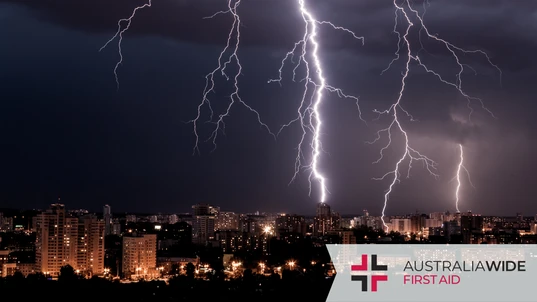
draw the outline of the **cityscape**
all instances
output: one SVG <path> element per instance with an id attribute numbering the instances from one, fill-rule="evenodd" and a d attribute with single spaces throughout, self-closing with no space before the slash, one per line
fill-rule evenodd
<path id="1" fill-rule="evenodd" d="M 125 282 L 136 282 L 140 280 L 159 280 L 168 282 L 171 277 L 191 273 L 195 278 L 206 279 L 217 273 L 222 274 L 226 280 L 242 277 L 246 269 L 255 274 L 266 276 L 276 275 L 281 277 L 284 270 L 310 271 L 319 265 L 324 268 L 324 277 L 331 277 L 335 274 L 325 249 L 326 244 L 537 244 L 537 216 L 528 218 L 518 214 L 511 217 L 482 216 L 472 212 L 462 213 L 437 212 L 426 214 L 417 212 L 407 215 L 388 217 L 389 232 L 385 232 L 380 216 L 371 216 L 365 209 L 360 217 L 343 216 L 332 210 L 328 204 L 323 203 L 317 204 L 316 215 L 312 217 L 283 213 L 238 213 L 222 211 L 219 207 L 206 204 L 192 205 L 192 213 L 168 214 L 115 214 L 110 205 L 105 205 L 101 213 L 69 209 L 59 201 L 45 210 L 4 210 L 0 215 L 0 272 L 2 277 L 9 277 L 17 274 L 26 277 L 37 273 L 55 281 L 66 266 L 70 266 L 76 275 L 85 278 L 97 277 Z"/>
<path id="2" fill-rule="evenodd" d="M 514 297 L 528 295 L 537 262 L 537 188 L 534 184 L 537 143 L 535 135 L 537 48 L 535 41 L 537 2 L 473 0 L 395 0 L 391 1 L 245 0 L 119 1 L 99 0 L 0 0 L 0 40 L 8 42 L 0 50 L 1 135 L 0 212 L 0 299 L 73 301 L 81 300 L 145 302 L 182 301 L 286 301 L 337 302 L 367 299 L 383 289 L 375 301 L 446 301 L 464 292 L 463 300 L 498 301 L 511 296 L 511 289 L 494 298 L 495 285 L 513 289 Z M 459 258 L 483 259 L 489 268 L 482 279 L 453 273 L 443 267 Z M 442 262 L 435 270 L 405 270 L 410 263 Z M 421 285 L 433 285 L 438 273 L 444 284 L 427 293 Z"/>

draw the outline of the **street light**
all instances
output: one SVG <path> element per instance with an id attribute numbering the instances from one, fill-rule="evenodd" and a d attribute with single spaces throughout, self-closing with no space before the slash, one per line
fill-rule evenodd
<path id="1" fill-rule="evenodd" d="M 295 264 L 296 265 L 295 261 L 290 261 L 286 264 L 292 269 L 294 269 Z"/>
<path id="2" fill-rule="evenodd" d="M 274 233 L 274 231 L 272 227 L 273 226 L 267 225 L 263 228 L 263 233 L 266 237 L 265 239 L 266 241 L 267 249 L 266 253 L 270 255 L 270 235 L 271 237 Z"/>
<path id="3" fill-rule="evenodd" d="M 240 262 L 236 262 L 234 261 L 230 264 L 232 264 L 232 268 L 233 272 L 237 272 L 235 271 L 243 264 Z"/>
<path id="4" fill-rule="evenodd" d="M 242 265 L 242 263 L 241 262 L 237 262 L 233 261 L 232 263 L 232 267 L 235 268 L 236 268 Z"/>

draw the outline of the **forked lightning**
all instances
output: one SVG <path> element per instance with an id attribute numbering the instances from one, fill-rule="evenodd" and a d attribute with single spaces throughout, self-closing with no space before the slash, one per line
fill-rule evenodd
<path id="1" fill-rule="evenodd" d="M 193 125 L 195 138 L 194 153 L 199 153 L 199 134 L 198 127 L 202 114 L 202 108 L 206 105 L 210 112 L 210 116 L 209 121 L 215 124 L 214 128 L 211 135 L 207 140 L 211 140 L 215 150 L 216 147 L 216 141 L 220 131 L 225 132 L 225 126 L 224 119 L 228 117 L 232 108 L 235 103 L 240 103 L 250 111 L 256 115 L 258 123 L 270 133 L 275 139 L 276 136 L 270 129 L 261 119 L 260 114 L 254 109 L 242 100 L 239 94 L 239 77 L 242 71 L 242 66 L 240 62 L 238 54 L 241 38 L 241 33 L 240 29 L 242 25 L 238 10 L 241 0 L 228 0 L 228 10 L 224 11 L 220 11 L 206 18 L 210 19 L 222 14 L 231 14 L 233 17 L 233 23 L 228 34 L 227 43 L 218 58 L 218 65 L 213 71 L 206 75 L 206 84 L 203 93 L 202 99 L 197 108 L 197 114 L 195 118 L 190 121 Z M 237 66 L 237 72 L 232 76 L 233 88 L 233 93 L 231 94 L 229 103 L 224 113 L 219 114 L 217 119 L 213 122 L 214 113 L 208 96 L 212 91 L 214 94 L 215 82 L 215 77 L 218 72 L 229 81 L 230 77 L 226 73 L 226 68 L 234 62 Z M 232 45 L 232 39 L 236 41 Z"/>
<path id="2" fill-rule="evenodd" d="M 394 62 L 401 58 L 401 50 L 406 48 L 406 58 L 398 95 L 394 103 L 385 110 L 374 110 L 379 116 L 386 115 L 392 117 L 389 126 L 378 131 L 375 139 L 370 144 L 376 143 L 385 135 L 389 142 L 380 149 L 380 156 L 374 163 L 380 162 L 384 158 L 384 153 L 392 144 L 392 133 L 397 132 L 404 137 L 404 151 L 393 169 L 375 180 L 391 179 L 389 186 L 385 193 L 381 219 L 387 232 L 389 228 L 384 219 L 388 201 L 395 185 L 400 181 L 402 166 L 406 160 L 408 164 L 406 176 L 410 178 L 410 171 L 414 162 L 422 162 L 430 174 L 437 178 L 436 162 L 412 147 L 409 136 L 402 123 L 404 118 L 415 121 L 412 115 L 402 107 L 402 102 L 412 61 L 443 83 L 453 87 L 466 99 L 470 110 L 469 120 L 473 112 L 472 104 L 477 101 L 483 109 L 494 117 L 491 111 L 485 107 L 481 99 L 469 95 L 462 89 L 462 76 L 466 69 L 474 70 L 469 66 L 461 62 L 459 55 L 476 54 L 484 56 L 490 65 L 499 71 L 501 81 L 502 73 L 498 66 L 494 64 L 486 53 L 480 50 L 466 50 L 452 44 L 430 33 L 424 22 L 424 12 L 421 16 L 418 11 L 412 7 L 410 0 L 394 0 L 395 14 L 395 23 L 393 31 L 398 37 L 397 49 L 395 57 L 381 74 L 389 70 Z M 277 134 L 286 128 L 296 123 L 301 127 L 302 134 L 298 143 L 294 174 L 291 183 L 304 168 L 310 170 L 309 179 L 311 195 L 312 179 L 318 181 L 320 188 L 320 202 L 325 202 L 328 194 L 326 179 L 319 166 L 320 158 L 323 151 L 321 138 L 323 122 L 322 108 L 325 91 L 336 93 L 339 97 L 351 99 L 356 102 L 360 119 L 363 121 L 357 97 L 343 93 L 341 89 L 331 86 L 324 73 L 320 50 L 322 43 L 318 34 L 319 26 L 326 25 L 334 29 L 345 32 L 364 43 L 364 38 L 347 29 L 326 21 L 318 21 L 304 0 L 296 0 L 300 14 L 304 22 L 303 36 L 283 58 L 279 71 L 279 77 L 268 81 L 283 84 L 283 71 L 288 61 L 294 63 L 292 81 L 296 80 L 298 67 L 303 66 L 305 70 L 303 94 L 294 119 L 280 128 Z M 197 111 L 196 117 L 190 121 L 193 125 L 195 137 L 194 153 L 199 152 L 199 124 L 202 117 L 202 109 L 206 106 L 210 113 L 209 121 L 215 125 L 209 139 L 215 147 L 218 133 L 225 130 L 224 118 L 228 117 L 234 104 L 239 103 L 255 114 L 260 125 L 276 138 L 276 136 L 261 119 L 259 113 L 243 101 L 239 94 L 239 79 L 242 69 L 238 54 L 241 35 L 241 21 L 238 11 L 241 0 L 227 0 L 228 10 L 220 11 L 206 18 L 213 18 L 223 14 L 231 14 L 233 18 L 226 45 L 219 55 L 216 68 L 206 76 L 206 84 Z M 453 58 L 459 69 L 453 82 L 447 80 L 439 73 L 426 66 L 420 58 L 419 54 L 424 49 L 421 38 L 423 31 L 426 37 L 443 45 Z M 209 94 L 215 91 L 215 77 L 219 74 L 227 80 L 232 80 L 233 90 L 226 110 L 215 119 L 213 109 L 209 100 Z M 129 18 L 119 20 L 117 33 L 100 49 L 102 50 L 117 38 L 120 58 L 113 70 L 119 88 L 117 71 L 123 60 L 121 45 L 123 35 L 128 29 L 137 11 L 151 6 L 151 0 L 148 3 L 135 8 Z M 420 49 L 415 50 L 409 36 L 411 30 L 415 25 L 413 20 L 418 23 Z M 461 168 L 469 174 L 463 164 L 462 144 L 460 145 L 461 159 L 457 172 L 456 206 L 458 210 Z M 401 15 L 407 24 L 404 34 L 398 31 L 398 20 Z M 231 64 L 236 64 L 237 70 L 233 76 L 226 74 L 226 68 Z M 305 144 L 309 144 L 310 156 L 305 155 Z M 297 53 L 299 58 L 296 63 L 291 60 Z M 424 7 L 429 3 L 425 0 Z"/>
<path id="3" fill-rule="evenodd" d="M 322 92 L 327 91 L 337 93 L 338 97 L 353 99 L 356 103 L 359 115 L 362 120 L 358 97 L 346 94 L 340 89 L 330 85 L 324 75 L 322 60 L 320 56 L 320 44 L 318 34 L 318 25 L 328 25 L 336 30 L 341 30 L 364 43 L 364 37 L 357 36 L 354 32 L 346 28 L 335 25 L 331 22 L 317 20 L 306 4 L 304 0 L 298 0 L 299 9 L 304 22 L 304 32 L 301 40 L 297 41 L 292 49 L 283 58 L 279 71 L 279 77 L 268 81 L 281 83 L 283 79 L 282 73 L 287 61 L 292 59 L 298 53 L 298 59 L 293 68 L 293 82 L 296 78 L 298 68 L 303 64 L 305 68 L 304 83 L 304 89 L 296 117 L 288 123 L 281 127 L 278 134 L 285 128 L 297 123 L 301 127 L 302 133 L 297 148 L 297 153 L 295 161 L 295 172 L 290 182 L 295 180 L 300 171 L 305 168 L 310 170 L 309 183 L 310 195 L 312 188 L 312 179 L 318 180 L 320 189 L 320 203 L 326 202 L 328 192 L 326 182 L 326 178 L 320 170 L 319 165 L 320 157 L 323 150 L 321 138 L 323 121 L 322 106 L 324 97 Z M 305 142 L 309 133 L 311 137 L 310 145 L 311 153 L 308 164 L 304 164 L 302 160 L 308 160 L 304 155 Z M 311 90 L 311 98 L 307 98 Z"/>
<path id="4" fill-rule="evenodd" d="M 240 29 L 242 25 L 238 10 L 241 0 L 227 0 L 228 10 L 224 11 L 220 11 L 206 18 L 210 19 L 222 14 L 231 14 L 233 17 L 233 23 L 229 32 L 226 45 L 219 55 L 217 67 L 213 71 L 206 75 L 206 82 L 201 101 L 197 108 L 197 116 L 189 122 L 193 124 L 195 138 L 194 153 L 199 153 L 199 143 L 200 139 L 198 129 L 204 105 L 209 109 L 210 115 L 209 122 L 215 125 L 211 135 L 207 140 L 212 142 L 215 149 L 218 134 L 225 129 L 224 119 L 229 116 L 230 111 L 235 103 L 239 103 L 255 114 L 260 125 L 264 128 L 276 139 L 276 136 L 262 120 L 258 112 L 242 100 L 239 94 L 239 77 L 242 71 L 242 66 L 239 59 L 238 53 L 241 34 Z M 209 93 L 214 93 L 215 83 L 215 76 L 219 73 L 227 80 L 232 79 L 233 85 L 233 91 L 230 96 L 230 100 L 224 113 L 219 114 L 217 119 L 214 121 L 214 113 L 209 100 Z M 128 30 L 138 10 L 152 6 L 151 0 L 148 0 L 148 3 L 134 8 L 130 17 L 118 20 L 118 29 L 115 35 L 101 47 L 101 51 L 109 45 L 113 40 L 118 39 L 118 48 L 120 59 L 117 63 L 114 69 L 114 73 L 117 85 L 119 90 L 119 80 L 117 72 L 118 68 L 123 62 L 123 58 L 121 45 L 124 33 Z M 233 76 L 229 76 L 226 72 L 226 68 L 232 63 L 236 64 L 237 70 Z M 123 28 L 123 23 L 127 23 Z M 234 39 L 236 43 L 232 43 Z"/>
<path id="5" fill-rule="evenodd" d="M 467 176 L 469 182 L 471 186 L 475 188 L 471 180 L 470 174 L 466 167 L 464 165 L 464 153 L 462 144 L 459 144 L 459 150 L 460 158 L 455 179 L 457 180 L 457 184 L 455 194 L 456 205 L 455 203 L 457 213 L 460 213 L 459 205 L 460 199 L 461 177 L 461 171 L 462 173 L 463 169 Z"/>
<path id="6" fill-rule="evenodd" d="M 121 19 L 117 22 L 118 27 L 117 31 L 114 36 L 110 39 L 101 47 L 99 51 L 101 51 L 117 38 L 118 40 L 118 51 L 120 58 L 116 64 L 114 68 L 114 74 L 118 91 L 119 89 L 119 78 L 117 73 L 119 66 L 123 63 L 122 42 L 123 38 L 123 34 L 129 29 L 133 19 L 138 11 L 147 7 L 151 7 L 152 3 L 151 0 L 148 0 L 148 3 L 134 8 L 131 14 L 128 18 Z M 127 24 L 123 27 L 122 23 L 126 23 Z"/>
<path id="7" fill-rule="evenodd" d="M 493 116 L 491 111 L 486 108 L 481 99 L 469 95 L 462 89 L 462 75 L 468 66 L 462 63 L 457 53 L 468 54 L 480 54 L 484 56 L 490 64 L 500 72 L 500 81 L 501 79 L 501 71 L 497 65 L 493 64 L 489 56 L 484 52 L 480 50 L 466 50 L 456 46 L 437 36 L 430 34 L 429 30 L 424 23 L 423 14 L 421 17 L 417 10 L 413 8 L 409 0 L 403 0 L 401 4 L 394 0 L 393 4 L 395 8 L 395 23 L 393 31 L 398 37 L 397 51 L 394 58 L 383 72 L 387 71 L 392 65 L 396 61 L 400 58 L 401 42 L 407 51 L 405 65 L 401 81 L 401 87 L 397 99 L 388 109 L 382 111 L 376 110 L 374 111 L 380 115 L 388 115 L 392 118 L 388 127 L 377 131 L 377 137 L 369 144 L 372 144 L 380 140 L 383 134 L 387 134 L 388 142 L 380 151 L 380 156 L 375 163 L 379 162 L 383 159 L 384 151 L 391 146 L 392 138 L 392 132 L 397 131 L 402 134 L 404 141 L 404 152 L 395 165 L 394 169 L 388 172 L 381 177 L 373 179 L 380 180 L 392 177 L 388 188 L 384 195 L 384 201 L 381 218 L 386 231 L 390 230 L 384 218 L 388 202 L 395 185 L 400 181 L 401 171 L 401 167 L 404 161 L 408 160 L 407 178 L 409 177 L 413 161 L 421 161 L 431 175 L 438 178 L 438 174 L 435 172 L 437 163 L 412 147 L 408 134 L 401 123 L 402 117 L 406 117 L 411 121 L 415 120 L 413 116 L 401 106 L 401 102 L 405 91 L 407 80 L 409 75 L 411 62 L 414 61 L 428 73 L 430 73 L 437 77 L 442 83 L 452 86 L 463 96 L 467 99 L 470 110 L 470 119 L 472 111 L 472 101 L 478 101 L 481 105 L 481 107 Z M 445 47 L 452 56 L 454 60 L 459 67 L 459 71 L 456 75 L 456 82 L 451 82 L 443 78 L 440 74 L 429 68 L 423 63 L 419 56 L 419 52 L 423 49 L 420 38 L 421 49 L 415 51 L 409 37 L 410 32 L 414 24 L 411 19 L 412 15 L 416 19 L 420 28 L 419 34 L 424 31 L 427 38 L 435 40 Z M 407 24 L 406 29 L 402 35 L 397 29 L 399 15 L 402 15 Z"/>

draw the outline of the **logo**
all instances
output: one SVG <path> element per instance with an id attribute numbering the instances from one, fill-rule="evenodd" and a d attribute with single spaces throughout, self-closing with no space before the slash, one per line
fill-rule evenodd
<path id="1" fill-rule="evenodd" d="M 378 286 L 378 282 L 384 281 L 388 281 L 388 275 L 370 275 L 371 283 L 371 292 L 377 292 Z M 361 259 L 362 263 L 359 265 L 351 265 L 351 272 L 361 271 L 368 271 L 368 255 L 362 253 Z M 369 275 L 352 275 L 351 278 L 352 281 L 361 281 L 361 292 L 368 292 L 368 285 Z M 388 271 L 387 265 L 379 265 L 377 262 L 377 255 L 372 253 L 371 258 L 371 270 L 369 270 L 373 272 L 380 271 Z"/>

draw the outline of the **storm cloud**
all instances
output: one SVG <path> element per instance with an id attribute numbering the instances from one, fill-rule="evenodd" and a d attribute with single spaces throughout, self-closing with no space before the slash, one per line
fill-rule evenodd
<path id="1" fill-rule="evenodd" d="M 27 95 L 19 86 L 36 85 L 52 74 L 73 89 L 51 93 L 54 82 L 38 91 L 49 94 L 47 105 L 67 111 L 50 113 L 65 127 L 79 121 L 66 137 L 75 137 L 70 155 L 87 164 L 69 181 L 56 174 L 49 183 L 60 188 L 82 186 L 72 198 L 90 203 L 89 199 L 115 198 L 131 201 L 118 203 L 120 208 L 150 210 L 144 200 L 155 198 L 154 205 L 165 211 L 184 210 L 191 203 L 208 201 L 233 209 L 289 210 L 310 213 L 316 198 L 308 199 L 305 176 L 289 187 L 298 136 L 295 128 L 284 132 L 275 144 L 244 111 L 232 112 L 229 128 L 215 153 L 191 159 L 192 130 L 182 122 L 190 118 L 201 94 L 205 75 L 217 58 L 212 53 L 224 45 L 233 19 L 228 15 L 204 18 L 226 8 L 227 1 L 203 0 L 192 1 L 154 0 L 152 7 L 139 11 L 124 39 L 123 53 L 129 58 L 120 66 L 120 78 L 125 78 L 123 101 L 114 100 L 112 68 L 117 56 L 115 44 L 105 51 L 106 60 L 92 54 L 117 30 L 118 20 L 129 16 L 133 8 L 146 2 L 137 0 L 30 0 L 24 1 L 0 0 L 0 4 L 26 8 L 16 25 L 30 19 L 35 25 L 23 33 L 31 32 L 57 44 L 56 48 L 33 46 L 36 52 L 27 54 L 37 37 L 23 36 L 9 44 L 12 49 L 5 57 L 17 63 L 3 70 L 5 98 L 21 104 L 39 97 Z M 537 163 L 527 155 L 536 150 L 535 122 L 533 118 L 537 61 L 537 1 L 484 0 L 458 1 L 439 0 L 426 2 L 411 1 L 423 17 L 431 33 L 465 49 L 483 49 L 502 70 L 501 74 L 479 54 L 459 54 L 467 69 L 463 76 L 463 88 L 469 95 L 481 98 L 493 115 L 482 109 L 480 102 L 472 101 L 472 117 L 465 97 L 413 63 L 402 103 L 417 121 L 401 118 L 415 148 L 422 150 L 438 161 L 442 181 L 436 181 L 415 164 L 412 180 L 405 180 L 395 193 L 389 212 L 400 213 L 417 209 L 442 210 L 451 208 L 450 178 L 457 150 L 454 145 L 461 143 L 468 149 L 468 159 L 478 190 L 467 193 L 474 211 L 512 211 L 503 204 L 510 199 L 520 211 L 537 212 L 531 201 L 536 190 L 529 187 L 519 194 L 521 186 L 529 181 L 528 169 Z M 357 212 L 366 207 L 377 213 L 387 182 L 371 182 L 371 178 L 381 175 L 393 168 L 393 162 L 402 151 L 396 143 L 384 162 L 372 166 L 385 139 L 372 146 L 363 142 L 374 139 L 376 131 L 387 126 L 390 117 L 381 116 L 377 121 L 373 109 L 387 109 L 398 96 L 406 49 L 401 50 L 401 58 L 381 77 L 381 72 L 395 56 L 397 37 L 393 32 L 395 12 L 392 1 L 312 0 L 307 2 L 318 18 L 350 29 L 365 38 L 365 45 L 346 34 L 321 25 L 323 57 L 331 84 L 360 97 L 363 116 L 368 122 L 367 126 L 359 120 L 353 103 L 330 95 L 325 103 L 326 132 L 323 137 L 328 154 L 323 159 L 323 168 L 329 177 L 332 204 L 342 212 Z M 242 0 L 239 12 L 242 20 L 240 57 L 245 67 L 241 90 L 244 98 L 275 128 L 292 118 L 300 88 L 290 81 L 280 86 L 266 84 L 266 80 L 277 72 L 279 61 L 301 36 L 304 25 L 298 12 L 296 0 Z M 31 152 L 36 139 L 30 129 L 51 120 L 41 111 L 10 105 L 4 111 L 5 118 L 28 121 L 23 131 L 31 143 L 21 139 L 18 131 L 10 132 L 6 140 L 29 154 L 24 156 L 9 150 L 2 152 L 20 162 L 36 156 L 54 163 L 62 159 Z M 441 43 L 427 38 L 414 21 L 415 29 L 411 35 L 414 54 L 449 81 L 455 81 L 459 66 Z M 130 147 L 114 150 L 98 149 L 99 165 L 80 154 L 87 144 L 88 126 L 80 121 L 107 123 L 92 140 L 91 148 L 119 144 Z M 50 196 L 39 182 L 24 196 Z M 31 69 L 25 55 L 42 58 L 43 70 Z M 69 44 L 71 40 L 91 41 L 92 48 L 81 50 Z M 3 199 L 7 201 L 20 200 L 20 195 L 6 188 Z M 40 142 L 60 127 L 40 128 Z M 68 81 L 74 73 L 85 75 L 79 87 Z M 100 172 L 106 178 L 101 188 L 90 190 Z M 100 102 L 85 101 L 72 106 L 67 100 L 84 100 L 90 97 Z M 216 98 L 226 100 L 226 88 L 219 88 Z M 57 28 L 69 31 L 56 38 Z M 488 188 L 504 188 L 501 193 L 488 191 Z M 399 30 L 407 25 L 400 15 Z M 21 65 L 33 72 L 18 72 Z M 20 35 L 14 32 L 4 34 L 12 38 Z M 27 164 L 29 172 L 40 168 Z M 18 170 L 14 163 L 6 171 Z M 46 24 L 51 28 L 41 29 L 38 24 Z M 3 27 L 18 30 L 10 23 Z M 178 198 L 177 206 L 169 202 Z M 112 174 L 107 166 L 116 167 Z"/>
<path id="2" fill-rule="evenodd" d="M 428 10 L 424 17 L 432 33 L 468 49 L 484 49 L 505 69 L 532 68 L 536 59 L 517 55 L 519 45 L 523 44 L 528 52 L 537 51 L 537 23 L 535 19 L 537 3 L 530 1 L 490 1 L 486 0 L 464 1 L 413 1 L 413 7 L 423 14 Z M 230 15 L 222 15 L 209 20 L 205 18 L 227 8 L 227 1 L 204 0 L 196 1 L 153 0 L 152 7 L 139 11 L 127 35 L 155 35 L 186 42 L 219 45 L 226 39 L 232 19 Z M 335 32 L 328 35 L 325 47 L 333 49 L 353 49 L 361 54 L 385 56 L 393 53 L 394 37 L 390 31 L 393 26 L 394 8 L 391 1 L 354 1 L 344 0 L 334 1 L 315 0 L 307 2 L 320 20 L 329 20 L 338 25 L 346 27 L 365 37 L 367 42 L 366 47 L 356 48 L 360 44 L 344 38 L 346 34 Z M 81 30 L 91 33 L 110 33 L 115 30 L 119 19 L 128 17 L 134 8 L 147 2 L 139 0 L 119 0 L 115 1 L 99 0 L 88 1 L 50 0 L 30 0 L 22 2 L 13 0 L 1 0 L 0 2 L 9 2 L 27 6 L 41 19 L 58 25 Z M 252 0 L 241 2 L 239 13 L 243 24 L 241 41 L 244 46 L 252 46 L 288 49 L 300 36 L 298 29 L 304 27 L 295 1 L 279 0 Z M 436 47 L 428 50 L 433 53 L 441 48 Z"/>

